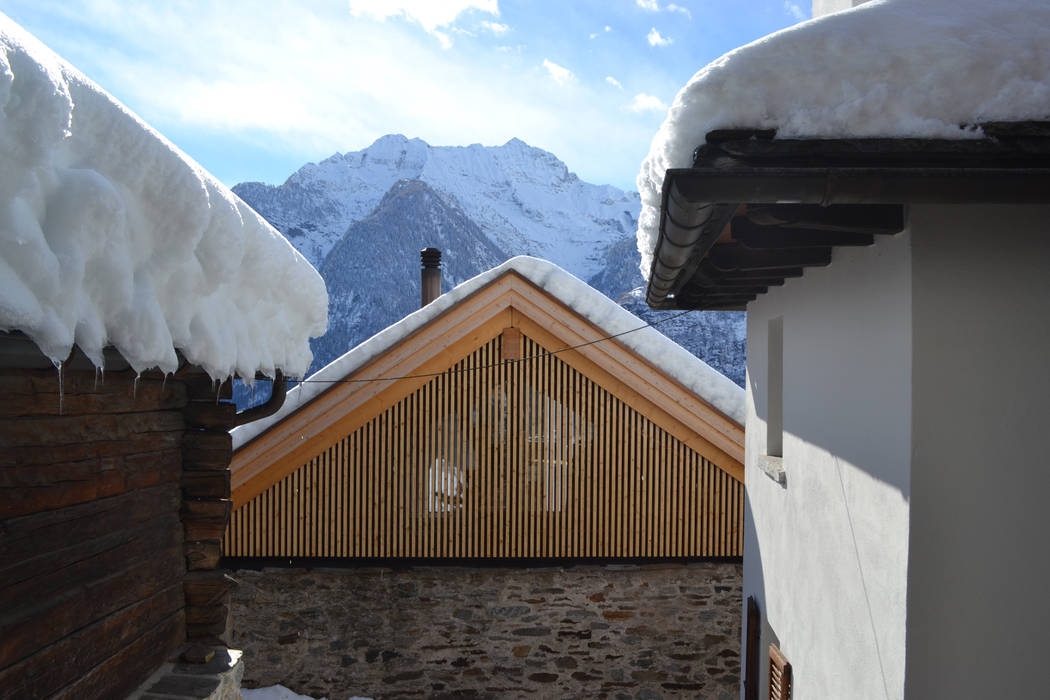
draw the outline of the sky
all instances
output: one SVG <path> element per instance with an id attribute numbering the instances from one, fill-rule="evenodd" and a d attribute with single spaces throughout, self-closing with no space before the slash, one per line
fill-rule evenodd
<path id="1" fill-rule="evenodd" d="M 279 184 L 305 163 L 364 148 L 384 134 L 399 133 L 438 145 L 500 145 L 514 137 L 554 153 L 584 180 L 633 190 L 638 169 L 677 92 L 697 70 L 732 49 L 810 17 L 809 2 L 782 0 L 407 0 L 0 0 L 0 10 L 100 85 L 230 187 L 245 180 Z"/>

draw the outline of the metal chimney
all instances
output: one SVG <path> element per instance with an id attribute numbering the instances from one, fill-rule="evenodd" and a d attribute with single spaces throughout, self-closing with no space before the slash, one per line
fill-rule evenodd
<path id="1" fill-rule="evenodd" d="M 439 249 L 433 248 L 426 248 L 421 251 L 422 268 L 421 273 L 421 308 L 427 305 L 441 295 L 441 271 L 440 267 L 441 253 Z"/>

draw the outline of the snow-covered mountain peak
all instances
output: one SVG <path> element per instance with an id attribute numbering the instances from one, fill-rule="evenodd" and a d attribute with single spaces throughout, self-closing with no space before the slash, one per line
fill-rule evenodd
<path id="1" fill-rule="evenodd" d="M 639 201 L 635 193 L 583 182 L 555 155 L 514 137 L 502 146 L 433 147 L 420 139 L 394 134 L 379 138 L 367 148 L 341 154 L 302 167 L 279 188 L 254 182 L 236 186 L 235 191 L 278 227 L 310 261 L 319 267 L 332 247 L 352 223 L 366 217 L 395 183 L 403 179 L 420 179 L 462 208 L 498 248 L 510 255 L 529 254 L 543 257 L 586 279 L 600 268 L 600 250 L 635 227 Z"/>
<path id="2" fill-rule="evenodd" d="M 281 186 L 244 182 L 233 190 L 280 230 L 319 269 L 329 288 L 329 333 L 314 342 L 315 360 L 323 364 L 418 307 L 419 249 L 431 246 L 442 249 L 444 282 L 449 287 L 521 253 L 548 259 L 614 299 L 641 283 L 635 235 L 640 204 L 638 193 L 582 182 L 557 156 L 514 137 L 501 146 L 434 147 L 419 139 L 396 134 L 382 137 L 363 150 L 340 153 L 302 167 Z M 734 331 L 728 346 L 719 339 L 743 321 L 690 315 L 659 327 L 740 383 L 742 378 L 743 337 Z M 649 312 L 640 296 L 622 298 L 621 303 L 647 318 L 663 318 L 656 312 Z M 717 333 L 690 329 L 725 324 Z"/>

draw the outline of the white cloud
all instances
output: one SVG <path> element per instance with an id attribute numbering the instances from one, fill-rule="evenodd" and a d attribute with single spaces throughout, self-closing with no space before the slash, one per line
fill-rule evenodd
<path id="1" fill-rule="evenodd" d="M 581 78 L 560 65 L 570 83 L 566 89 L 555 89 L 553 69 L 543 65 L 543 57 L 514 42 L 502 48 L 472 41 L 462 52 L 442 50 L 436 38 L 420 33 L 421 25 L 400 20 L 380 22 L 351 14 L 341 2 L 325 8 L 309 3 L 260 3 L 256 0 L 188 0 L 184 3 L 122 3 L 100 0 L 88 11 L 65 0 L 34 0 L 69 28 L 41 38 L 129 107 L 229 183 L 253 179 L 281 180 L 288 172 L 271 173 L 274 162 L 296 165 L 364 147 L 383 134 L 401 133 L 441 145 L 500 144 L 515 136 L 559 155 L 582 179 L 631 188 L 639 163 L 648 151 L 654 126 L 626 111 L 630 96 L 598 80 L 584 86 Z M 481 29 L 479 16 L 442 29 L 455 39 L 454 26 Z M 609 140 L 626 146 L 610 150 Z M 522 31 L 513 25 L 506 36 Z"/>
<path id="2" fill-rule="evenodd" d="M 647 40 L 651 46 L 669 46 L 673 41 L 671 38 L 666 38 L 661 35 L 656 28 L 651 28 L 651 29 L 647 36 Z"/>
<path id="3" fill-rule="evenodd" d="M 435 36 L 447 50 L 451 45 L 451 40 L 447 33 L 439 31 L 439 27 L 449 27 L 461 13 L 472 9 L 499 16 L 498 0 L 348 0 L 350 13 L 356 17 L 364 15 L 380 20 L 385 20 L 392 17 L 402 16 L 421 25 L 425 31 Z"/>
<path id="4" fill-rule="evenodd" d="M 508 32 L 510 28 L 509 25 L 495 22 L 486 21 L 482 21 L 481 25 L 496 35 L 500 36 Z"/>
<path id="5" fill-rule="evenodd" d="M 810 18 L 798 4 L 785 0 L 784 4 L 784 8 L 786 12 L 798 21 L 804 21 Z"/>
<path id="6" fill-rule="evenodd" d="M 639 8 L 652 12 L 659 12 L 663 11 L 672 12 L 677 12 L 683 14 L 690 19 L 692 18 L 691 12 L 688 8 L 672 3 L 662 8 L 659 5 L 658 0 L 636 0 L 636 3 Z"/>
<path id="7" fill-rule="evenodd" d="M 575 80 L 575 75 L 568 69 L 552 62 L 547 59 L 544 59 L 542 66 L 549 72 L 551 78 L 562 87 L 571 83 Z"/>
<path id="8" fill-rule="evenodd" d="M 623 88 L 622 84 L 615 78 L 611 76 L 608 76 L 604 79 L 607 83 L 619 89 Z"/>
<path id="9" fill-rule="evenodd" d="M 691 13 L 687 8 L 674 4 L 670 4 L 666 6 L 666 10 L 670 12 L 677 12 L 685 15 L 687 18 L 692 19 Z"/>
<path id="10" fill-rule="evenodd" d="M 447 49 L 451 48 L 452 44 L 451 37 L 446 33 L 438 30 L 434 30 L 429 32 L 438 39 L 443 49 Z"/>
<path id="11" fill-rule="evenodd" d="M 632 103 L 626 108 L 634 112 L 655 111 L 666 111 L 669 107 L 658 98 L 644 93 L 640 93 L 634 96 Z"/>

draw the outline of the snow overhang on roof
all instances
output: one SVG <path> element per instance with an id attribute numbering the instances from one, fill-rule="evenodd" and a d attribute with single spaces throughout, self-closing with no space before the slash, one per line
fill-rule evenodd
<path id="1" fill-rule="evenodd" d="M 114 99 L 5 16 L 0 17 L 0 331 L 23 331 L 56 365 L 69 357 L 74 344 L 97 366 L 105 365 L 105 349 L 114 347 L 137 372 L 156 367 L 168 373 L 179 368 L 180 354 L 218 380 L 234 374 L 253 379 L 258 371 L 272 377 L 279 368 L 292 377 L 305 373 L 312 358 L 308 338 L 323 333 L 327 323 L 327 296 L 322 278 L 276 230 L 197 164 Z"/>
<path id="2" fill-rule="evenodd" d="M 729 379 L 683 348 L 610 299 L 581 280 L 551 262 L 527 256 L 518 256 L 459 285 L 434 301 L 368 339 L 313 375 L 304 383 L 290 391 L 284 405 L 276 415 L 236 429 L 232 432 L 235 450 L 245 445 L 344 380 L 363 381 L 356 373 L 363 372 L 363 377 L 374 376 L 364 371 L 394 348 L 501 278 L 515 273 L 572 310 L 596 329 L 594 340 L 604 336 L 618 336 L 610 342 L 624 346 L 641 357 L 737 425 L 742 427 L 745 419 L 744 391 Z"/>
<path id="3" fill-rule="evenodd" d="M 671 211 L 683 232 L 671 232 L 662 243 L 661 279 L 653 279 L 648 300 L 658 308 L 741 308 L 749 294 L 710 295 L 707 301 L 673 299 L 691 283 L 672 268 L 694 270 L 742 204 L 831 204 L 824 191 L 831 184 L 843 206 L 914 202 L 916 177 L 923 168 L 941 169 L 942 185 L 950 188 L 968 178 L 1005 192 L 1017 181 L 1036 183 L 1025 169 L 1044 167 L 1034 161 L 1006 164 L 999 173 L 978 174 L 975 169 L 991 165 L 984 158 L 1012 158 L 1010 145 L 1000 152 L 1000 142 L 1020 136 L 981 130 L 981 124 L 1038 122 L 1050 119 L 1050 5 L 1040 0 L 881 0 L 800 24 L 730 52 L 698 72 L 676 97 L 636 178 L 643 205 L 637 234 L 643 275 L 658 272 L 653 257 Z M 975 141 L 980 144 L 949 157 L 942 141 Z M 914 146 L 921 152 L 901 165 L 908 172 L 892 171 L 893 161 Z M 951 183 L 945 168 L 970 168 L 970 174 Z M 767 208 L 750 223 L 779 222 Z M 755 275 L 738 286 L 759 289 Z M 789 173 L 784 169 L 809 167 L 809 171 Z M 703 235 L 702 252 L 692 243 Z M 700 286 L 711 286 L 709 279 L 697 278 Z M 732 268 L 740 260 L 720 260 Z M 779 211 L 791 220 L 800 214 Z M 855 169 L 845 182 L 845 167 Z M 801 264 L 784 268 L 798 273 Z M 706 147 L 695 160 L 697 146 Z"/>
<path id="4" fill-rule="evenodd" d="M 899 233 L 904 227 L 904 203 L 1050 203 L 1050 122 L 981 124 L 985 138 L 974 140 L 918 139 L 776 139 L 771 131 L 712 131 L 695 153 L 694 168 L 667 170 L 647 295 L 649 306 L 662 309 L 742 309 L 759 294 L 803 273 L 804 267 L 829 265 L 834 246 L 870 246 L 878 235 Z"/>

